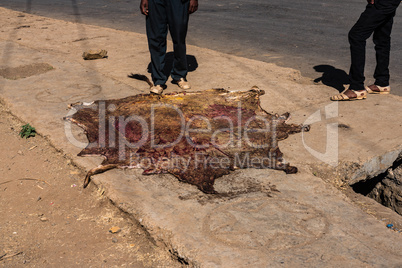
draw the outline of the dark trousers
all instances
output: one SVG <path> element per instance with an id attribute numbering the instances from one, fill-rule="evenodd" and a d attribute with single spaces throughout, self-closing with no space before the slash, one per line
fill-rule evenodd
<path id="1" fill-rule="evenodd" d="M 374 75 L 376 85 L 381 86 L 388 86 L 390 77 L 389 72 L 391 33 L 395 12 L 401 0 L 375 0 L 375 5 L 368 4 L 365 10 L 361 15 L 359 19 L 350 31 L 348 36 L 350 45 L 351 57 L 351 65 L 349 74 L 350 84 L 350 89 L 357 90 L 364 90 L 364 71 L 365 63 L 366 41 L 373 33 L 373 41 L 375 45 L 376 57 L 376 67 Z"/>
<path id="2" fill-rule="evenodd" d="M 187 73 L 186 45 L 185 41 L 187 32 L 189 15 L 188 12 L 189 2 L 180 0 L 149 0 L 148 8 L 149 14 L 146 18 L 146 27 L 149 49 L 151 56 L 151 74 L 154 85 L 165 85 L 167 78 L 163 71 L 165 66 L 165 60 L 167 45 L 167 34 L 169 29 L 173 43 L 174 54 L 173 67 L 171 73 L 173 80 L 178 80 L 186 77 Z"/>

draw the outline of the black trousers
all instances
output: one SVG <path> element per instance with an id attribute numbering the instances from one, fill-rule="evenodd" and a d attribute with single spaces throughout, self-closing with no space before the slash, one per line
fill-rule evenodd
<path id="1" fill-rule="evenodd" d="M 365 78 L 364 75 L 366 46 L 366 41 L 373 33 L 373 41 L 375 45 L 376 57 L 376 67 L 374 75 L 376 85 L 381 86 L 388 86 L 390 77 L 389 72 L 391 33 L 395 12 L 401 1 L 399 0 L 375 0 L 375 4 L 368 4 L 365 10 L 361 15 L 359 19 L 351 29 L 348 36 L 350 45 L 351 57 L 351 65 L 349 74 L 350 84 L 350 89 L 357 90 L 363 90 Z"/>
<path id="2" fill-rule="evenodd" d="M 167 34 L 169 29 L 173 43 L 174 54 L 173 67 L 171 73 L 173 80 L 178 80 L 186 77 L 187 73 L 186 44 L 186 37 L 188 25 L 189 15 L 188 13 L 189 1 L 175 0 L 149 0 L 148 6 L 149 14 L 146 18 L 146 29 L 147 33 L 149 50 L 151 55 L 151 74 L 154 85 L 165 85 L 167 78 L 163 71 L 165 66 L 165 60 L 167 45 Z"/>

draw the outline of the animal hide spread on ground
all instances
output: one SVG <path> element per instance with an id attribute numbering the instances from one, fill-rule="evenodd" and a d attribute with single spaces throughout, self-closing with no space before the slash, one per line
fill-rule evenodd
<path id="1" fill-rule="evenodd" d="M 141 94 L 120 99 L 96 101 L 90 104 L 80 103 L 70 105 L 76 112 L 65 119 L 80 125 L 85 131 L 90 144 L 77 155 L 101 155 L 106 158 L 100 166 L 89 171 L 85 179 L 84 188 L 89 184 L 90 176 L 114 168 L 142 168 L 144 174 L 170 173 L 182 181 L 195 185 L 204 193 L 214 193 L 214 180 L 238 168 L 269 168 L 282 170 L 288 173 L 297 173 L 297 168 L 284 162 L 281 152 L 278 147 L 278 141 L 285 139 L 291 134 L 309 130 L 308 126 L 286 124 L 289 117 L 288 113 L 280 116 L 267 113 L 260 106 L 259 96 L 265 92 L 254 86 L 251 90 L 242 92 L 230 92 L 224 89 L 214 89 L 196 92 L 178 92 L 161 95 Z"/>

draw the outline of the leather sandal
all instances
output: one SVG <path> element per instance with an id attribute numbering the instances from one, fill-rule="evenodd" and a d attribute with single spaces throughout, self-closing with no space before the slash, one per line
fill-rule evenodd
<path id="1" fill-rule="evenodd" d="M 181 89 L 186 90 L 191 89 L 191 87 L 190 83 L 185 80 L 184 78 L 180 78 L 179 80 L 175 81 L 173 81 L 173 83 L 178 85 Z"/>
<path id="2" fill-rule="evenodd" d="M 355 91 L 350 89 L 347 89 L 345 90 L 339 94 L 335 95 L 329 98 L 333 101 L 342 101 L 351 100 L 349 101 L 356 100 L 362 100 L 367 98 L 367 92 L 365 91 Z M 350 97 L 345 94 L 345 92 L 348 90 L 349 90 L 356 94 L 356 97 Z"/>
<path id="3" fill-rule="evenodd" d="M 150 93 L 156 94 L 158 95 L 162 94 L 163 90 L 163 87 L 160 85 L 154 85 L 156 86 L 152 86 L 150 89 Z"/>
<path id="4" fill-rule="evenodd" d="M 370 94 L 389 94 L 390 92 L 390 86 L 383 87 L 372 84 L 374 85 L 366 86 L 365 87 L 366 91 Z"/>

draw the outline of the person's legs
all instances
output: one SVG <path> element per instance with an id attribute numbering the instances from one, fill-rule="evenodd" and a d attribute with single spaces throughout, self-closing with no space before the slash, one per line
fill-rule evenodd
<path id="1" fill-rule="evenodd" d="M 151 55 L 151 72 L 152 78 L 154 85 L 165 85 L 167 78 L 163 71 L 165 65 L 166 45 L 166 39 L 168 30 L 167 25 L 167 14 L 166 1 L 170 0 L 149 0 L 148 8 L 149 14 L 146 19 L 146 29 L 147 33 L 149 50 Z"/>
<path id="2" fill-rule="evenodd" d="M 348 36 L 350 45 L 351 59 L 351 65 L 349 74 L 350 84 L 350 89 L 357 90 L 364 90 L 364 79 L 365 81 L 364 72 L 365 62 L 366 40 L 368 39 L 378 26 L 382 24 L 386 20 L 387 16 L 374 6 L 369 4 L 361 15 L 359 19 L 356 23 L 351 29 Z"/>
<path id="3" fill-rule="evenodd" d="M 169 30 L 172 38 L 174 51 L 174 55 L 173 66 L 171 73 L 172 79 L 177 82 L 181 78 L 186 78 L 187 74 L 186 42 L 186 38 L 188 26 L 189 15 L 188 13 L 189 1 L 184 1 L 184 4 L 182 0 L 167 0 L 168 4 L 168 18 Z"/>
<path id="4" fill-rule="evenodd" d="M 390 77 L 389 72 L 390 50 L 391 46 L 391 33 L 393 22 L 393 18 L 395 13 L 389 15 L 389 18 L 374 31 L 373 40 L 375 45 L 376 57 L 376 67 L 374 75 L 375 81 L 375 85 L 383 87 L 389 86 L 389 81 Z"/>
<path id="5" fill-rule="evenodd" d="M 389 77 L 388 66 L 389 62 L 390 38 L 384 37 L 391 34 L 392 22 L 388 21 L 394 16 L 396 9 L 400 3 L 400 0 L 383 0 L 381 1 L 375 1 L 375 5 L 368 4 L 365 10 L 361 15 L 359 19 L 349 32 L 349 39 L 351 55 L 351 65 L 349 75 L 350 85 L 349 89 L 340 94 L 331 97 L 331 100 L 365 99 L 367 93 L 364 86 L 364 75 L 365 59 L 366 41 L 374 31 L 373 39 L 376 46 L 377 64 L 375 76 L 376 82 L 384 84 L 389 82 Z M 382 94 L 389 93 L 389 86 L 387 89 L 375 90 Z M 371 90 L 366 90 L 370 93 Z"/>

